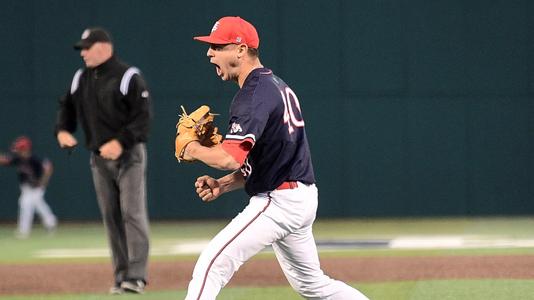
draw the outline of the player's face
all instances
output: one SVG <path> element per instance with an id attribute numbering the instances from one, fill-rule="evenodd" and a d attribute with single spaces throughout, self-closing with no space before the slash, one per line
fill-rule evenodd
<path id="1" fill-rule="evenodd" d="M 240 64 L 238 57 L 238 45 L 234 44 L 219 45 L 217 44 L 211 44 L 207 52 L 207 56 L 210 58 L 210 62 L 215 66 L 216 73 L 221 79 L 225 81 L 232 80 L 237 81 L 238 74 Z"/>
<path id="2" fill-rule="evenodd" d="M 31 151 L 29 150 L 16 150 L 12 152 L 16 154 L 20 157 L 23 158 L 27 158 L 31 157 Z"/>
<path id="3" fill-rule="evenodd" d="M 87 67 L 92 68 L 96 67 L 106 61 L 109 57 L 109 51 L 111 51 L 111 45 L 107 43 L 102 43 L 98 42 L 93 44 L 90 48 L 80 50 L 80 55 L 83 59 Z"/>

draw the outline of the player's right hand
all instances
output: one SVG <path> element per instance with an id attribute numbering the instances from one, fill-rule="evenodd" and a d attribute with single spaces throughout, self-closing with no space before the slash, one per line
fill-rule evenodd
<path id="1" fill-rule="evenodd" d="M 72 134 L 67 131 L 63 130 L 62 130 L 58 132 L 57 137 L 58 142 L 60 147 L 63 148 L 70 148 L 75 147 L 78 143 L 76 139 Z"/>
<path id="2" fill-rule="evenodd" d="M 209 202 L 214 200 L 221 194 L 220 185 L 218 181 L 210 176 L 205 175 L 200 177 L 196 179 L 195 185 L 196 191 L 199 197 L 205 202 Z"/>
<path id="3" fill-rule="evenodd" d="M 0 165 L 5 165 L 9 164 L 11 160 L 10 157 L 2 153 L 0 153 Z"/>

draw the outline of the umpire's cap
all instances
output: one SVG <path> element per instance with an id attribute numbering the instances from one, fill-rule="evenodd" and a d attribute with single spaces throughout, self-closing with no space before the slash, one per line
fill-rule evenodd
<path id="1" fill-rule="evenodd" d="M 218 20 L 214 25 L 209 36 L 200 36 L 194 37 L 194 39 L 200 41 L 212 44 L 245 44 L 251 48 L 258 49 L 259 45 L 259 36 L 254 26 L 247 21 L 237 16 L 227 16 Z"/>
<path id="2" fill-rule="evenodd" d="M 74 50 L 89 49 L 95 42 L 103 42 L 112 43 L 111 35 L 104 29 L 96 27 L 94 28 L 89 28 L 84 30 L 81 37 L 81 40 L 74 44 Z"/>

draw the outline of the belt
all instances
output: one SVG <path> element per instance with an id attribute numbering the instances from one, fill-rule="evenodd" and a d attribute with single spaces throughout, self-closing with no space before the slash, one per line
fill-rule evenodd
<path id="1" fill-rule="evenodd" d="M 294 189 L 298 187 L 298 185 L 297 181 L 287 181 L 285 182 L 284 182 L 279 186 L 275 189 L 277 190 Z"/>

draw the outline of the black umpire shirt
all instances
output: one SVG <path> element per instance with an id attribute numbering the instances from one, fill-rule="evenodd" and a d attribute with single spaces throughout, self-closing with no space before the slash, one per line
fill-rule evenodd
<path id="1" fill-rule="evenodd" d="M 129 149 L 138 142 L 147 142 L 150 117 L 150 96 L 146 84 L 137 68 L 128 65 L 118 60 L 116 56 L 112 56 L 109 60 L 95 68 L 89 68 L 79 69 L 75 74 L 69 90 L 60 100 L 55 131 L 56 135 L 58 131 L 65 130 L 72 133 L 76 130 L 77 122 L 79 121 L 85 133 L 86 145 L 89 150 L 97 152 L 101 145 L 112 139 L 118 139 L 124 149 Z"/>

